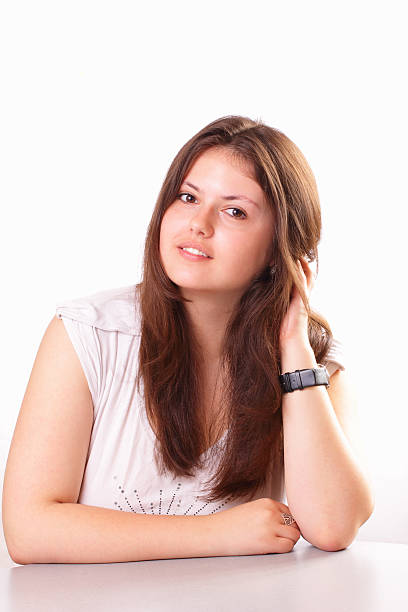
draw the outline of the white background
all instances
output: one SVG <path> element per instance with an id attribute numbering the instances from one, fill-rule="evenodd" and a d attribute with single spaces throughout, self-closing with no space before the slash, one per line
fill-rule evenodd
<path id="1" fill-rule="evenodd" d="M 119 1 L 11 1 L 0 4 L 0 113 L 2 318 L 0 460 L 2 477 L 12 434 L 39 343 L 59 301 L 139 282 L 146 229 L 167 169 L 180 147 L 208 122 L 228 114 L 246 115 L 280 129 L 302 149 L 316 176 L 322 205 L 323 231 L 320 249 L 320 270 L 312 300 L 328 319 L 347 352 L 346 366 L 358 392 L 361 426 L 376 493 L 376 509 L 367 523 L 362 526 L 357 538 L 408 543 L 407 372 L 406 276 L 407 168 L 406 24 L 401 1 L 292 2 L 186 1 L 141 3 Z"/>

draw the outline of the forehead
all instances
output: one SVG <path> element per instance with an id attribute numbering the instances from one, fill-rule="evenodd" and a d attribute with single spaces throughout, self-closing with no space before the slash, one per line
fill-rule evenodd
<path id="1" fill-rule="evenodd" d="M 259 184 L 255 175 L 255 169 L 252 163 L 239 156 L 234 152 L 220 147 L 213 147 L 200 154 L 184 177 L 184 181 L 190 182 L 205 192 L 213 190 L 222 192 L 222 195 L 241 194 L 257 201 L 262 208 L 267 206 L 267 202 L 263 190 Z"/>
<path id="2" fill-rule="evenodd" d="M 224 167 L 228 167 L 232 172 L 240 175 L 244 178 L 248 178 L 256 181 L 254 168 L 252 163 L 240 156 L 235 152 L 223 147 L 211 147 L 200 154 L 196 159 L 190 169 L 189 174 L 198 169 L 207 168 L 211 166 L 219 167 L 221 165 Z"/>

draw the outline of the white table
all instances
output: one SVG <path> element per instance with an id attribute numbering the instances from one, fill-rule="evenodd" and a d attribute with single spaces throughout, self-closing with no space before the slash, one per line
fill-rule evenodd
<path id="1" fill-rule="evenodd" d="M 262 555 L 157 560 L 122 563 L 88 564 L 42 564 L 16 565 L 3 554 L 0 570 L 0 612 L 35 612 L 126 611 L 229 612 L 244 611 L 309 612 L 408 612 L 408 544 L 355 541 L 345 550 L 333 552 L 320 551 L 301 538 L 290 553 Z"/>

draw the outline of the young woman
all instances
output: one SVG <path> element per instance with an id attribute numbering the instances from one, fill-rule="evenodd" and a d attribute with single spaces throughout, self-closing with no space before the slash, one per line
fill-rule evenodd
<path id="1" fill-rule="evenodd" d="M 362 455 L 355 404 L 347 379 L 339 342 L 334 339 L 328 322 L 309 305 L 321 228 L 320 204 L 314 177 L 302 153 L 281 131 L 245 117 L 227 116 L 208 124 L 181 148 L 170 166 L 158 198 L 147 233 L 142 283 L 60 303 L 39 347 L 11 443 L 3 489 L 3 526 L 9 553 L 17 563 L 46 562 L 81 563 L 127 561 L 180 557 L 281 553 L 290 551 L 301 536 L 323 550 L 338 550 L 349 545 L 373 509 L 373 494 Z"/>

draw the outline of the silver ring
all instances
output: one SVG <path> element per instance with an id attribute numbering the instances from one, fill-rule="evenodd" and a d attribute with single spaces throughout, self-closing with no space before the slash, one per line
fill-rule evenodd
<path id="1" fill-rule="evenodd" d="M 281 513 L 281 514 L 284 519 L 284 524 L 289 525 L 295 523 L 295 520 L 292 515 L 291 515 L 287 513 Z"/>

